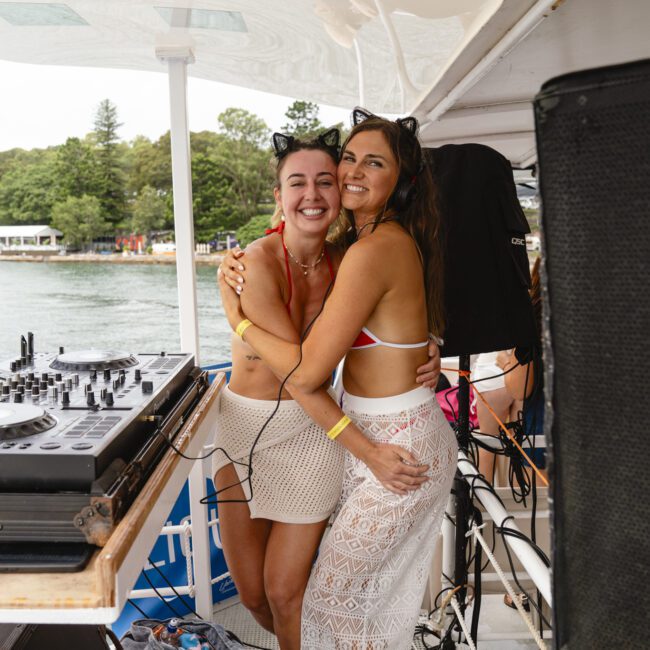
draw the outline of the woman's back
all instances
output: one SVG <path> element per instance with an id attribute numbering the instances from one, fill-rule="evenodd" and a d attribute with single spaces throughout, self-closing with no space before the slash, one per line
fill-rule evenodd
<path id="1" fill-rule="evenodd" d="M 373 282 L 383 287 L 383 292 L 364 326 L 364 330 L 347 355 L 344 374 L 345 389 L 352 394 L 369 397 L 382 397 L 402 393 L 417 386 L 415 369 L 428 359 L 427 347 L 428 341 L 426 303 L 421 262 L 414 240 L 401 226 L 393 221 L 382 225 L 352 246 L 379 263 L 373 267 Z"/>

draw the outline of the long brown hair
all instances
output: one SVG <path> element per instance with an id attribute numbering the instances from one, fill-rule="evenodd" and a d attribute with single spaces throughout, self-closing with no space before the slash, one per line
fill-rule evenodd
<path id="1" fill-rule="evenodd" d="M 440 221 L 435 186 L 429 167 L 425 164 L 421 147 L 415 134 L 399 123 L 372 116 L 353 127 L 342 147 L 343 154 L 351 139 L 359 133 L 366 131 L 379 131 L 384 135 L 398 164 L 399 174 L 397 184 L 387 202 L 375 219 L 375 226 L 388 219 L 398 221 L 414 239 L 422 258 L 429 330 L 436 336 L 442 336 L 444 328 L 443 289 L 443 261 L 440 237 Z M 348 210 L 344 209 L 344 223 L 339 225 L 337 232 L 337 242 L 345 247 L 355 240 L 354 215 Z"/>

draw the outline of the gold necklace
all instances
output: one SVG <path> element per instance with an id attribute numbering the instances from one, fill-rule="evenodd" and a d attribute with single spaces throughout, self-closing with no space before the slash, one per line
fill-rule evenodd
<path id="1" fill-rule="evenodd" d="M 309 271 L 316 268 L 323 258 L 325 252 L 325 248 L 324 246 L 319 257 L 314 263 L 310 264 L 304 264 L 297 259 L 291 252 L 284 242 L 283 240 L 284 247 L 292 261 L 293 261 L 302 268 L 303 275 L 307 275 Z"/>

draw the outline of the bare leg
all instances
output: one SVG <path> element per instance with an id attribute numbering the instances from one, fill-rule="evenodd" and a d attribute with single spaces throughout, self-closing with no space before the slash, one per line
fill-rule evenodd
<path id="1" fill-rule="evenodd" d="M 265 589 L 273 615 L 276 632 L 282 650 L 300 650 L 301 613 L 303 597 L 317 549 L 328 520 L 312 524 L 293 524 L 273 522 L 268 544 L 264 571 Z"/>
<path id="2" fill-rule="evenodd" d="M 251 613 L 257 622 L 268 631 L 274 632 L 273 617 L 264 589 L 264 563 L 272 522 L 266 519 L 251 519 L 248 504 L 244 503 L 219 503 L 218 509 L 219 517 L 219 528 L 225 559 L 232 578 L 236 586 L 242 603 Z M 238 483 L 239 479 L 233 465 L 229 464 L 218 471 L 214 481 L 218 491 Z M 218 500 L 245 499 L 241 484 L 235 486 L 219 494 Z"/>
<path id="3" fill-rule="evenodd" d="M 505 388 L 499 388 L 499 389 L 482 393 L 483 397 L 486 399 L 501 421 L 505 423 L 509 417 L 513 399 Z M 482 400 L 478 399 L 477 406 L 477 413 L 479 421 L 480 432 L 488 435 L 499 436 L 499 425 Z M 479 449 L 479 470 L 485 477 L 488 482 L 492 483 L 494 475 L 495 461 L 495 455 L 487 450 Z"/>

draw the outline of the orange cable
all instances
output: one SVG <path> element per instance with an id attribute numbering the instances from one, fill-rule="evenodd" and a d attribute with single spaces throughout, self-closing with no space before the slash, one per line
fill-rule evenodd
<path id="1" fill-rule="evenodd" d="M 474 391 L 483 402 L 492 416 L 493 416 L 502 430 L 528 462 L 531 467 L 535 472 L 544 484 L 548 487 L 549 483 L 546 478 L 536 466 L 520 445 L 507 427 L 503 423 L 491 407 L 488 402 L 479 391 L 473 386 Z"/>
<path id="2" fill-rule="evenodd" d="M 530 466 L 535 472 L 547 488 L 550 484 L 546 478 L 536 466 L 517 441 L 511 432 L 503 423 L 484 397 L 478 389 L 472 383 L 472 389 L 483 402 L 502 430 L 528 462 Z M 441 370 L 456 372 L 461 376 L 465 377 L 469 380 L 472 372 L 451 368 L 441 368 Z"/>

